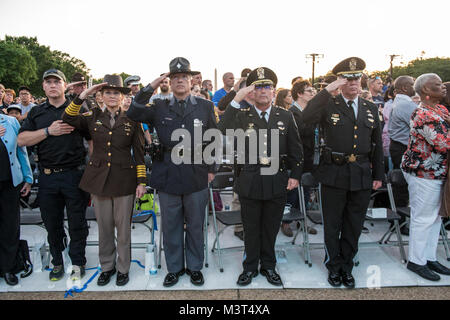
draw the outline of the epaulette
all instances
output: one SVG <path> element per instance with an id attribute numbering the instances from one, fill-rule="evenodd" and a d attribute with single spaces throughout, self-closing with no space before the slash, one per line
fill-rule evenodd
<path id="1" fill-rule="evenodd" d="M 250 111 L 250 108 L 244 108 L 246 109 L 243 108 L 238 109 L 242 112 L 246 112 Z"/>
<path id="2" fill-rule="evenodd" d="M 146 104 L 145 107 L 150 107 L 154 105 L 154 102 L 150 102 Z"/>

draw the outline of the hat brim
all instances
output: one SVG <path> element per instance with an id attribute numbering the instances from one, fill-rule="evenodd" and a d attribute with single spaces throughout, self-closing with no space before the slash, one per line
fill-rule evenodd
<path id="1" fill-rule="evenodd" d="M 66 79 L 65 79 L 59 75 L 57 74 L 48 74 L 50 75 L 45 75 L 47 76 L 43 77 L 43 80 L 48 79 L 46 78 L 52 77 L 57 78 L 65 82 L 66 82 Z"/>
<path id="2" fill-rule="evenodd" d="M 192 75 L 192 76 L 200 74 L 202 72 L 196 71 L 183 71 L 179 70 L 181 71 L 169 72 L 169 73 L 167 77 L 169 77 L 174 74 L 183 73 Z M 163 75 L 162 73 L 161 77 Z"/>
<path id="3" fill-rule="evenodd" d="M 142 83 L 138 81 L 136 81 L 128 83 L 128 85 L 139 85 Z"/>
<path id="4" fill-rule="evenodd" d="M 7 112 L 11 111 L 12 110 L 16 110 L 20 112 L 22 112 L 22 109 L 18 106 L 10 106 L 7 108 Z"/>
<path id="5" fill-rule="evenodd" d="M 102 91 L 106 89 L 111 89 L 116 90 L 124 94 L 127 94 L 131 92 L 131 88 L 123 87 L 107 86 L 105 86 L 101 88 Z"/>

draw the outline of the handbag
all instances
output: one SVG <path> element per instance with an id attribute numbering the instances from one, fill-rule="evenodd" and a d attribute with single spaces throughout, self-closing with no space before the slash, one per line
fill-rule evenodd
<path id="1" fill-rule="evenodd" d="M 443 217 L 450 217 L 450 182 L 449 184 L 450 176 L 450 164 L 448 167 L 447 177 L 447 181 L 445 179 L 444 190 L 442 190 L 442 196 L 441 207 L 439 211 L 439 215 Z M 447 164 L 450 159 L 450 151 L 448 151 L 447 154 Z"/>
<path id="2" fill-rule="evenodd" d="M 441 206 L 440 210 L 439 215 L 443 217 L 450 217 L 450 182 L 449 184 L 450 176 L 450 164 L 448 167 L 448 172 L 446 181 L 443 188 Z M 450 158 L 450 150 L 447 154 L 447 159 L 449 162 Z"/>

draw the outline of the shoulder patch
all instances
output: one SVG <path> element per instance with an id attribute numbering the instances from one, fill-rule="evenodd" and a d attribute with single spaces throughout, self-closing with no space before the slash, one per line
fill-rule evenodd
<path id="1" fill-rule="evenodd" d="M 84 116 L 90 116 L 94 113 L 93 112 L 92 110 L 89 111 L 81 114 Z"/>

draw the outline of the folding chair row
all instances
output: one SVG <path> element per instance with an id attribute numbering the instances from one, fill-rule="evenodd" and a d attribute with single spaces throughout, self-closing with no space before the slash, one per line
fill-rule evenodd
<path id="1" fill-rule="evenodd" d="M 217 250 L 219 261 L 219 268 L 220 272 L 223 272 L 222 250 L 229 249 L 243 248 L 243 246 L 236 247 L 222 248 L 220 241 L 220 236 L 227 227 L 242 224 L 241 211 L 239 210 L 228 210 L 216 211 L 213 193 L 218 192 L 222 195 L 227 194 L 231 196 L 233 195 L 234 177 L 234 172 L 218 172 L 209 186 L 210 200 L 212 211 L 214 228 L 216 236 L 212 248 L 212 252 Z M 300 223 L 300 227 L 297 232 L 292 242 L 293 246 L 300 231 L 302 232 L 303 237 L 303 241 L 301 245 L 304 249 L 305 255 L 305 263 L 311 267 L 312 263 L 310 254 L 309 241 L 306 223 L 306 202 L 304 198 L 304 187 L 313 187 L 318 185 L 312 175 L 308 173 L 302 176 L 302 180 L 298 190 L 300 202 L 300 209 L 289 207 L 288 206 L 286 214 L 283 214 L 282 221 L 296 221 Z M 220 230 L 218 228 L 217 221 L 226 226 Z"/>

